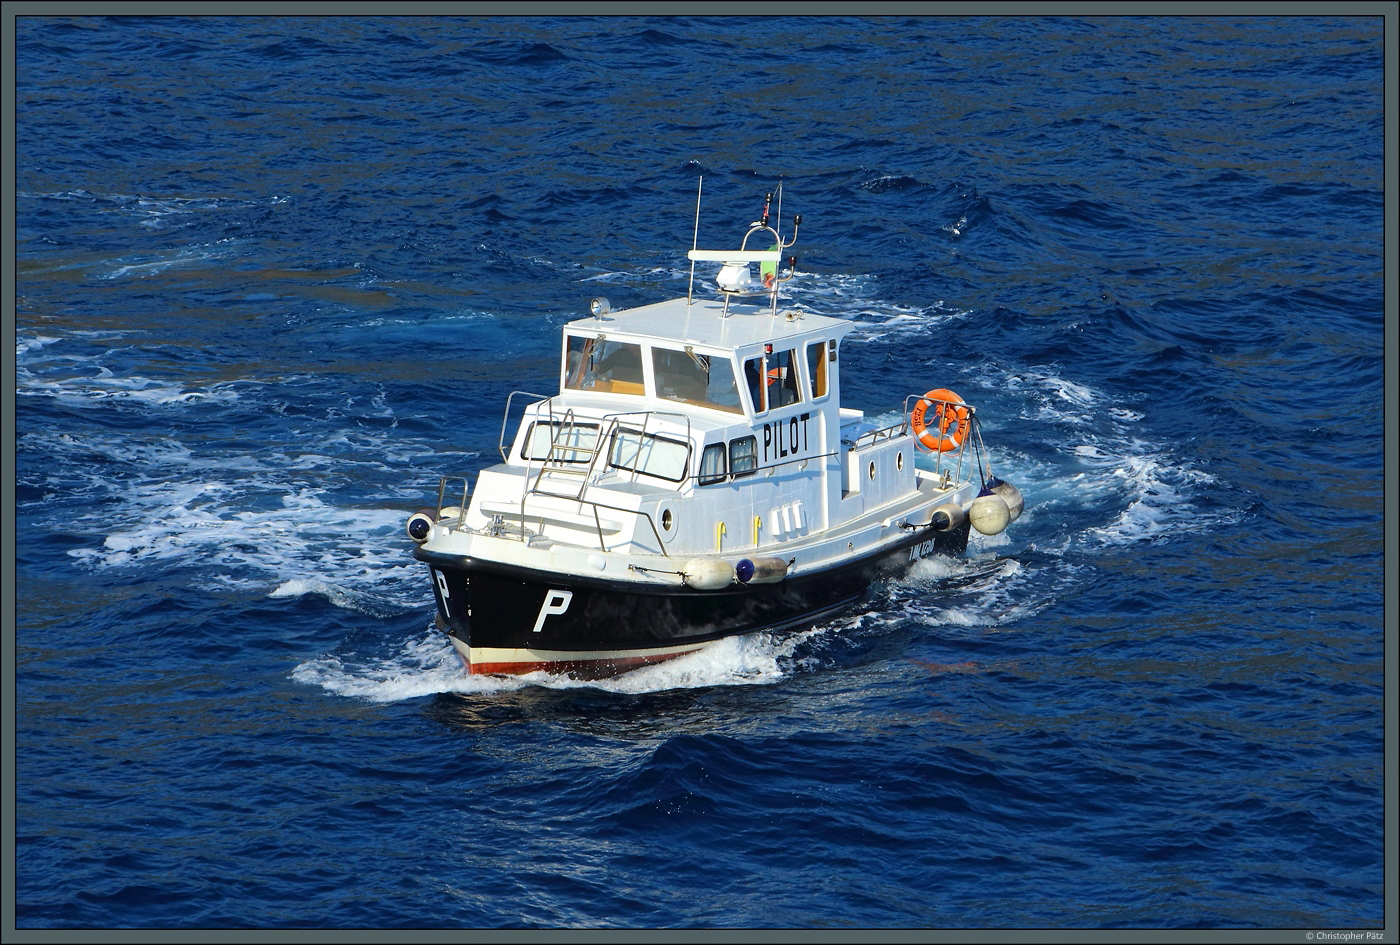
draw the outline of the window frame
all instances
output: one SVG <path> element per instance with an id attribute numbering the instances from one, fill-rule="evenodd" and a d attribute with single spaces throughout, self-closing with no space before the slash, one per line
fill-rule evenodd
<path id="1" fill-rule="evenodd" d="M 807 344 L 807 355 L 805 361 L 807 373 L 807 383 L 811 394 L 810 401 L 815 403 L 823 400 L 831 395 L 831 372 L 829 366 L 834 359 L 831 346 L 835 339 L 818 339 Z M 819 356 L 814 362 L 811 355 L 814 348 L 819 349 Z M 818 386 L 825 388 L 818 394 Z"/>
<path id="2" fill-rule="evenodd" d="M 756 474 L 758 468 L 757 435 L 749 435 L 730 440 L 728 444 L 729 474 L 731 478 L 736 479 Z M 746 442 L 749 446 L 749 457 L 752 461 L 752 467 L 741 471 L 736 468 L 735 457 L 735 447 Z"/>
<path id="3" fill-rule="evenodd" d="M 607 468 L 644 475 L 670 482 L 683 483 L 689 474 L 690 457 L 693 452 L 692 444 L 686 441 L 646 432 L 636 428 L 619 426 L 609 439 L 607 458 Z M 624 435 L 637 437 L 638 453 L 640 457 L 640 448 L 647 439 L 670 445 L 682 447 L 685 451 L 684 457 L 680 464 L 679 476 L 673 477 L 645 468 L 636 468 L 618 463 L 615 458 L 619 447 L 626 441 L 620 440 Z"/>
<path id="4" fill-rule="evenodd" d="M 530 455 L 527 451 L 534 443 L 536 429 L 540 426 L 559 428 L 566 426 L 561 421 L 543 420 L 536 419 L 531 421 L 522 440 L 518 454 L 519 459 L 526 462 L 543 462 L 550 461 L 548 447 L 543 455 Z M 600 432 L 599 423 L 574 423 L 569 425 L 574 429 L 591 430 L 593 434 L 591 445 L 576 444 L 563 447 L 565 451 L 577 453 L 581 451 L 588 451 L 588 458 L 574 458 L 570 459 L 556 458 L 551 461 L 569 464 L 584 464 L 589 463 L 596 448 Z M 555 434 L 551 434 L 549 443 L 553 443 Z"/>
<path id="5" fill-rule="evenodd" d="M 657 400 L 694 406 L 740 416 L 744 415 L 744 405 L 732 358 L 728 352 L 714 352 L 703 350 L 694 350 L 694 345 L 677 348 L 663 344 L 652 344 L 647 346 L 649 352 L 650 376 L 649 389 Z M 665 394 L 662 389 L 663 377 L 670 376 L 661 369 L 660 361 L 677 356 L 685 358 L 697 357 L 705 359 L 709 368 L 704 372 L 706 385 L 701 397 L 697 399 Z M 727 370 L 735 403 L 730 405 L 709 399 L 710 384 L 716 373 L 716 364 L 723 364 Z M 693 349 L 688 352 L 685 347 Z"/>
<path id="6" fill-rule="evenodd" d="M 729 479 L 728 464 L 728 444 L 722 441 L 715 443 L 707 444 L 702 451 L 699 467 L 696 474 L 697 485 L 704 486 L 722 483 Z M 719 472 L 705 473 L 706 458 L 716 454 L 719 456 Z"/>

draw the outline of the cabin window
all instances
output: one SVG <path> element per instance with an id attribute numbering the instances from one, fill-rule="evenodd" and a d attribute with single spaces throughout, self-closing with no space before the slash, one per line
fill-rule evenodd
<path id="1" fill-rule="evenodd" d="M 734 440 L 729 443 L 729 453 L 730 469 L 733 476 L 739 477 L 753 474 L 757 469 L 756 436 L 749 436 Z"/>
<path id="2" fill-rule="evenodd" d="M 565 463 L 588 463 L 592 459 L 598 436 L 598 426 L 594 424 L 563 424 L 556 422 L 541 422 L 532 424 L 522 445 L 521 459 L 541 461 L 550 460 Z"/>
<path id="3" fill-rule="evenodd" d="M 699 485 L 706 485 L 724 481 L 726 477 L 726 446 L 723 442 L 706 446 L 702 454 L 698 481 Z"/>
<path id="4" fill-rule="evenodd" d="M 744 370 L 754 414 L 762 414 L 768 409 L 766 393 L 766 386 L 763 380 L 765 375 L 764 358 L 761 356 L 745 360 Z"/>
<path id="5" fill-rule="evenodd" d="M 731 361 L 726 357 L 696 353 L 692 349 L 680 350 L 653 347 L 652 356 L 657 396 L 665 399 L 717 409 L 733 413 L 743 413 Z"/>
<path id="6" fill-rule="evenodd" d="M 571 335 L 567 337 L 565 356 L 565 387 L 569 389 L 640 395 L 644 393 L 641 347 L 637 344 L 612 341 L 600 338 Z"/>
<path id="7" fill-rule="evenodd" d="M 614 468 L 641 473 L 675 482 L 683 480 L 687 474 L 690 448 L 687 443 L 650 434 L 645 434 L 638 430 L 623 428 L 613 435 L 609 461 Z"/>
<path id="8" fill-rule="evenodd" d="M 816 341 L 807 346 L 808 375 L 810 379 L 812 399 L 818 399 L 824 397 L 828 392 L 828 383 L 826 349 L 826 343 L 822 341 Z"/>
<path id="9" fill-rule="evenodd" d="M 798 359 L 796 350 L 784 350 L 768 354 L 767 361 L 768 397 L 770 406 L 776 408 L 800 402 L 802 398 L 798 375 Z"/>

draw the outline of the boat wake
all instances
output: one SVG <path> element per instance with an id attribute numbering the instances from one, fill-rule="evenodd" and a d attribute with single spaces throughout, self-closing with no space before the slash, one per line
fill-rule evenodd
<path id="1" fill-rule="evenodd" d="M 803 673 L 826 671 L 844 662 L 833 655 L 854 635 L 876 639 L 895 625 L 915 623 L 957 628 L 981 628 L 1025 616 L 1027 605 L 1011 605 L 1017 594 L 1010 586 L 1024 570 L 1012 559 L 982 554 L 972 559 L 932 558 L 918 560 L 902 578 L 876 593 L 864 608 L 803 630 L 778 633 L 762 632 L 722 639 L 692 653 L 605 679 L 587 681 L 541 671 L 514 675 L 466 675 L 459 658 L 440 632 L 431 627 L 387 653 L 342 652 L 304 662 L 291 673 L 294 680 L 337 695 L 377 703 L 389 703 L 445 694 L 484 694 L 512 692 L 529 687 L 562 690 L 590 689 L 632 695 L 676 690 L 773 684 Z"/>
<path id="2" fill-rule="evenodd" d="M 461 661 L 442 633 L 433 628 L 403 644 L 399 651 L 380 656 L 350 653 L 323 657 L 301 663 L 292 673 L 293 680 L 318 687 L 337 695 L 384 703 L 450 693 L 469 694 L 513 692 L 531 686 L 558 690 L 589 689 L 631 694 L 720 686 L 761 685 L 778 681 L 792 674 L 792 658 L 797 649 L 813 636 L 832 632 L 830 626 L 780 635 L 760 633 L 720 640 L 702 649 L 671 660 L 605 679 L 587 681 L 541 671 L 511 675 L 466 675 Z"/>

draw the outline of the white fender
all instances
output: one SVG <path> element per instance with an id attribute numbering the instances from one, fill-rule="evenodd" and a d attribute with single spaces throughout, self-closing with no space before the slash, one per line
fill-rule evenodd
<path id="1" fill-rule="evenodd" d="M 1024 507 L 1024 499 L 1019 490 L 1011 484 L 994 477 L 987 482 L 987 486 L 1005 501 L 1009 510 L 1009 521 L 1014 523 L 1020 516 Z"/>
<path id="2" fill-rule="evenodd" d="M 955 502 L 947 502 L 934 509 L 931 515 L 929 524 L 936 530 L 940 532 L 946 532 L 960 527 L 967 520 L 967 512 Z"/>
<path id="3" fill-rule="evenodd" d="M 709 590 L 721 588 L 730 585 L 735 579 L 735 569 L 726 559 L 711 557 L 691 558 L 684 562 L 679 572 L 687 585 L 696 589 Z"/>
<path id="4" fill-rule="evenodd" d="M 997 494 L 989 492 L 974 499 L 967 513 L 973 527 L 979 532 L 985 535 L 997 535 L 1006 528 L 1010 520 L 1010 510 L 1005 500 Z"/>

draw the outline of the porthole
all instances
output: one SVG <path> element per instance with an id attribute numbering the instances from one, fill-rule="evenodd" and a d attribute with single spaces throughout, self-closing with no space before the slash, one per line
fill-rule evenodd
<path id="1" fill-rule="evenodd" d="M 876 467 L 873 461 L 869 463 L 868 470 L 868 478 L 872 481 L 874 480 L 876 473 Z"/>
<path id="2" fill-rule="evenodd" d="M 673 524 L 673 516 L 670 509 L 666 509 L 662 511 L 661 518 L 661 524 L 664 531 L 671 531 Z"/>
<path id="3" fill-rule="evenodd" d="M 903 457 L 902 452 L 898 452 L 896 459 L 896 467 L 898 471 L 902 471 L 903 467 Z"/>

